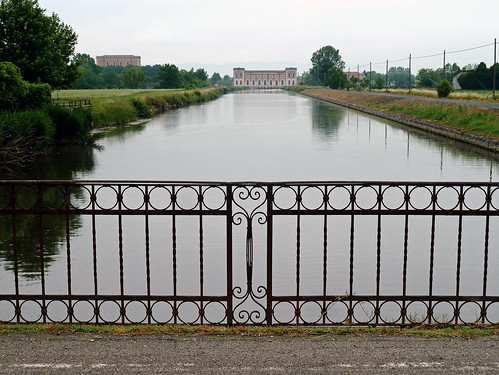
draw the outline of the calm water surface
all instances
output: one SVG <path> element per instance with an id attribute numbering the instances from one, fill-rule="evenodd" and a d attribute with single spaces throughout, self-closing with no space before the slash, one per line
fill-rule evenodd
<path id="1" fill-rule="evenodd" d="M 312 99 L 288 93 L 274 92 L 243 92 L 226 95 L 213 102 L 172 111 L 143 124 L 113 131 L 99 141 L 100 149 L 61 149 L 14 178 L 110 180 L 231 181 L 331 181 L 354 180 L 469 181 L 497 181 L 499 162 L 497 155 L 456 142 L 422 133 L 401 125 Z M 90 218 L 83 216 L 73 219 L 72 243 L 73 293 L 93 293 Z M 164 248 L 171 247 L 171 222 L 151 217 L 152 293 L 171 293 L 172 256 L 164 254 Z M 126 292 L 144 294 L 145 280 L 143 249 L 143 223 L 133 218 L 124 218 L 125 252 Z M 107 264 L 117 264 L 117 223 L 113 218 L 101 217 L 98 221 L 99 263 L 102 267 L 99 279 L 100 293 L 119 293 L 119 268 L 114 266 L 108 269 Z M 403 233 L 403 219 L 386 218 L 383 249 L 391 257 L 383 259 L 382 293 L 401 293 L 401 237 L 391 240 L 392 233 Z M 225 263 L 224 234 L 219 231 L 225 225 L 223 220 L 205 223 L 205 284 L 207 293 L 224 293 L 225 285 L 217 273 L 220 259 Z M 65 292 L 66 265 L 64 220 L 47 224 L 54 238 L 46 242 L 47 292 Z M 357 234 L 356 254 L 358 254 L 356 292 L 373 293 L 375 254 L 372 249 L 376 237 L 374 220 L 367 218 L 356 223 L 365 235 Z M 411 222 L 409 247 L 412 261 L 408 276 L 410 293 L 426 293 L 428 280 L 421 282 L 420 275 L 428 266 L 428 219 Z M 303 292 L 315 293 L 321 269 L 322 226 L 304 220 L 303 231 L 308 227 L 310 236 L 303 235 L 303 252 L 302 256 Z M 277 272 L 284 275 L 281 284 L 274 285 L 274 292 L 293 293 L 294 257 L 288 250 L 295 246 L 296 238 L 288 235 L 287 225 L 297 225 L 284 220 L 275 224 L 275 251 Z M 331 244 L 331 251 L 336 254 L 331 263 L 331 293 L 344 293 L 347 287 L 348 269 L 349 221 L 340 219 L 334 229 L 337 240 Z M 436 238 L 437 245 L 451 253 L 450 259 L 443 252 L 436 254 L 442 268 L 435 276 L 435 292 L 453 293 L 452 278 L 456 244 L 456 217 L 439 223 L 444 227 L 448 226 L 452 236 Z M 34 219 L 32 232 L 28 229 L 24 240 L 28 250 L 21 260 L 21 291 L 40 292 L 37 250 L 38 236 Z M 197 218 L 179 218 L 179 268 L 198 269 L 197 237 L 188 230 L 191 226 L 196 234 Z M 474 256 L 474 247 L 476 232 L 463 233 L 463 277 L 479 289 L 483 255 Z M 0 239 L 0 293 L 13 292 L 12 261 L 7 236 Z M 240 244 L 235 244 L 235 275 L 240 270 L 244 284 L 244 233 L 240 233 Z M 256 279 L 265 279 L 265 266 L 258 252 L 265 244 L 255 233 Z M 179 271 L 180 293 L 189 293 L 189 288 L 196 288 L 197 280 L 191 285 L 188 272 Z M 491 267 L 499 266 L 499 256 L 493 253 L 490 260 Z M 491 234 L 491 248 L 498 245 L 499 237 Z M 483 220 L 476 223 L 477 233 L 483 233 Z"/>
<path id="2" fill-rule="evenodd" d="M 147 124 L 118 130 L 101 140 L 102 149 L 87 151 L 84 169 L 75 159 L 74 179 L 88 179 L 204 181 L 288 181 L 391 180 L 432 181 L 483 181 L 498 180 L 499 157 L 476 148 L 428 135 L 400 125 L 354 111 L 297 95 L 274 91 L 270 92 L 243 92 L 227 95 L 213 102 L 172 111 L 151 120 Z M 54 163 L 68 164 L 66 156 L 37 165 L 34 171 L 27 172 L 31 177 L 52 178 L 58 168 Z M 69 169 L 62 165 L 66 175 Z"/>

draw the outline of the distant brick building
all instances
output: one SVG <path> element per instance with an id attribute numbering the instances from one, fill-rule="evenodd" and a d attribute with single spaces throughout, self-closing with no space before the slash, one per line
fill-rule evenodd
<path id="1" fill-rule="evenodd" d="M 130 65 L 141 67 L 141 57 L 132 55 L 104 55 L 102 56 L 97 56 L 96 61 L 97 65 L 102 67 L 111 66 L 120 66 L 125 67 Z"/>
<path id="2" fill-rule="evenodd" d="M 297 68 L 287 68 L 284 70 L 246 70 L 243 68 L 233 68 L 233 86 L 243 86 L 258 89 L 264 89 L 279 88 L 285 86 L 293 86 L 298 84 L 298 79 Z"/>

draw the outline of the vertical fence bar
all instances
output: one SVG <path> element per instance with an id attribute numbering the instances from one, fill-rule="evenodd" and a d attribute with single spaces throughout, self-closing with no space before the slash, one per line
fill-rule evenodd
<path id="1" fill-rule="evenodd" d="M 144 188 L 144 192 L 145 226 L 145 244 L 146 278 L 147 300 L 147 310 L 146 314 L 147 316 L 148 324 L 151 324 L 152 319 L 151 300 L 151 283 L 150 260 L 150 244 L 149 221 L 149 216 L 148 214 L 150 197 L 149 194 L 149 188 L 146 184 Z"/>
<path id="2" fill-rule="evenodd" d="M 267 296 L 266 317 L 267 325 L 272 325 L 273 313 L 273 305 L 272 307 L 273 299 L 273 186 L 268 184 L 267 189 L 267 256 Z"/>
<path id="3" fill-rule="evenodd" d="M 377 238 L 376 247 L 377 251 L 376 270 L 376 305 L 375 309 L 376 323 L 377 325 L 379 323 L 380 313 L 380 289 L 381 267 L 381 249 L 382 227 L 382 218 L 380 212 L 377 219 Z M 383 186 L 379 185 L 378 196 L 378 209 L 381 213 L 383 197 L 382 188 Z"/>
<path id="4" fill-rule="evenodd" d="M 299 304 L 300 288 L 300 277 L 301 255 L 301 217 L 300 213 L 301 205 L 301 188 L 302 187 L 298 186 L 297 201 L 297 207 L 298 211 L 297 218 L 297 223 L 296 246 L 296 296 L 297 298 L 295 310 L 296 320 L 296 324 L 299 324 L 300 312 Z"/>
<path id="5" fill-rule="evenodd" d="M 46 323 L 47 314 L 46 299 L 45 295 L 46 295 L 45 275 L 44 268 L 45 270 L 44 257 L 44 251 L 43 218 L 42 210 L 43 206 L 43 189 L 42 185 L 38 185 L 38 194 L 37 198 L 38 206 L 39 214 L 38 212 L 39 220 L 39 240 L 40 262 L 41 281 L 42 297 L 42 319 L 43 323 Z"/>
<path id="6" fill-rule="evenodd" d="M 483 296 L 481 312 L 481 322 L 485 324 L 487 312 L 486 308 L 487 288 L 488 266 L 489 239 L 490 221 L 490 207 L 492 199 L 491 186 L 488 186 L 487 191 L 486 202 L 486 217 L 484 249 L 484 256 L 483 277 L 482 296 Z"/>
<path id="7" fill-rule="evenodd" d="M 457 252 L 456 275 L 456 287 L 455 291 L 456 297 L 454 315 L 454 323 L 456 324 L 458 323 L 459 307 L 459 303 L 458 299 L 460 295 L 460 288 L 461 266 L 462 244 L 462 224 L 463 218 L 461 213 L 458 218 L 458 233 Z M 462 211 L 463 207 L 464 195 L 463 190 L 463 186 L 460 187 L 459 202 L 459 210 Z"/>
<path id="8" fill-rule="evenodd" d="M 70 201 L 70 195 L 68 189 L 68 185 L 64 185 L 65 211 L 66 238 L 67 260 L 67 279 L 68 301 L 68 309 L 69 323 L 73 323 L 73 316 L 72 293 L 72 285 L 71 262 L 71 257 L 70 234 L 70 223 L 69 219 Z"/>
<path id="9" fill-rule="evenodd" d="M 171 200 L 172 202 L 172 212 L 173 210 L 172 217 L 172 263 L 173 285 L 174 305 L 172 314 L 174 319 L 174 324 L 178 324 L 178 313 L 177 290 L 177 249 L 176 226 L 176 216 L 175 212 L 176 208 L 176 197 L 175 186 L 172 186 Z"/>
<path id="10" fill-rule="evenodd" d="M 351 187 L 350 203 L 351 205 L 350 230 L 350 248 L 349 271 L 349 298 L 348 319 L 347 317 L 349 323 L 353 323 L 353 300 L 352 300 L 354 292 L 353 288 L 354 278 L 354 245 L 355 223 L 355 199 L 356 201 L 355 192 L 355 187 L 353 184 Z"/>
<path id="11" fill-rule="evenodd" d="M 405 324 L 406 319 L 407 315 L 406 306 L 407 284 L 407 278 L 408 256 L 408 245 L 409 223 L 409 215 L 406 213 L 404 223 L 404 232 L 403 255 L 403 291 L 402 312 L 402 324 Z M 406 185 L 406 193 L 405 191 L 406 196 L 409 196 L 409 187 L 410 186 Z M 408 212 L 409 207 L 409 203 L 407 200 L 405 204 L 405 208 Z"/>
<path id="12" fill-rule="evenodd" d="M 328 217 L 326 212 L 323 217 L 323 283 L 322 287 L 323 291 L 322 316 L 322 323 L 325 324 L 326 322 L 326 305 L 327 283 L 327 262 L 328 256 L 327 252 L 328 246 L 328 238 L 327 234 L 328 228 Z M 323 199 L 324 211 L 327 212 L 328 205 L 327 184 L 324 187 Z"/>
<path id="13" fill-rule="evenodd" d="M 202 325 L 204 322 L 204 300 L 203 302 L 204 294 L 204 238 L 203 217 L 201 212 L 203 204 L 203 199 L 202 186 L 199 186 L 198 197 L 198 202 L 200 214 L 199 215 L 199 259 L 200 293 L 200 308 L 199 312 Z"/>
<path id="14" fill-rule="evenodd" d="M 21 313 L 19 295 L 20 295 L 19 280 L 18 257 L 17 239 L 16 216 L 15 212 L 16 206 L 16 194 L 15 185 L 12 185 L 11 192 L 10 203 L 13 211 L 12 216 L 12 239 L 13 243 L 14 263 L 15 292 L 16 297 L 15 306 L 15 312 L 16 322 L 19 323 L 21 322 Z"/>
<path id="15" fill-rule="evenodd" d="M 98 300 L 98 280 L 97 257 L 97 253 L 96 230 L 96 217 L 95 213 L 96 199 L 95 185 L 92 184 L 91 189 L 91 202 L 92 216 L 91 214 L 92 222 L 92 246 L 93 268 L 93 278 L 94 286 L 95 304 L 94 308 L 95 320 L 96 323 L 99 323 L 99 319 L 100 311 Z"/>
<path id="16" fill-rule="evenodd" d="M 124 265 L 123 242 L 123 236 L 122 209 L 122 192 L 121 185 L 118 185 L 118 193 L 117 197 L 118 203 L 118 238 L 119 260 L 119 264 L 120 276 L 119 276 L 121 304 L 120 305 L 120 309 L 121 321 L 123 325 L 125 322 L 125 314 L 124 291 Z"/>
<path id="17" fill-rule="evenodd" d="M 428 290 L 429 297 L 428 308 L 427 312 L 428 324 L 432 324 L 433 308 L 432 298 L 433 294 L 433 276 L 434 264 L 435 242 L 436 216 L 433 212 L 432 217 L 431 231 L 430 238 L 430 253 L 429 286 L 429 292 Z M 432 191 L 432 211 L 435 212 L 436 206 L 436 187 L 434 184 Z"/>
<path id="18" fill-rule="evenodd" d="M 232 297 L 233 285 L 233 244 L 232 221 L 232 216 L 233 192 L 232 185 L 228 184 L 227 187 L 227 198 L 226 203 L 227 207 L 226 224 L 226 262 L 227 266 L 226 271 L 226 282 L 227 304 L 226 313 L 227 311 L 227 325 L 232 327 L 233 321 L 233 301 Z"/>

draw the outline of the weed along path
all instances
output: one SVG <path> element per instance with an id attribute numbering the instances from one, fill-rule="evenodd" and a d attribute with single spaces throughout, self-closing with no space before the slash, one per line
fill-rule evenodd
<path id="1" fill-rule="evenodd" d="M 301 90 L 301 94 L 361 111 L 373 115 L 391 120 L 430 132 L 497 152 L 499 152 L 499 104 L 490 102 L 432 98 L 426 97 L 374 92 L 355 92 L 325 89 L 312 89 Z"/>
<path id="2" fill-rule="evenodd" d="M 285 336 L 263 336 L 259 337 L 240 335 L 220 336 L 166 335 L 159 334 L 134 336 L 110 334 L 49 334 L 15 333 L 0 335 L 0 374 L 180 374 L 362 374 L 497 374 L 499 370 L 499 341 L 496 335 L 469 339 L 459 338 L 435 338 L 403 336 L 324 335 L 291 337 Z"/>

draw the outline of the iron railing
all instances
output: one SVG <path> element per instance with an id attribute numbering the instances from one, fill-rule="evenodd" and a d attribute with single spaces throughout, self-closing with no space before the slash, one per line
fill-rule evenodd
<path id="1" fill-rule="evenodd" d="M 497 324 L 499 318 L 499 183 L 369 182 L 213 183 L 51 181 L 0 181 L 0 322 L 174 323 L 207 324 L 406 325 L 428 323 L 474 323 Z"/>

